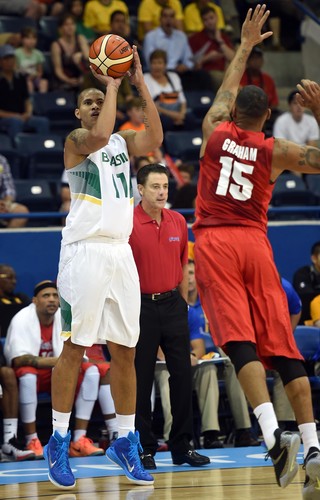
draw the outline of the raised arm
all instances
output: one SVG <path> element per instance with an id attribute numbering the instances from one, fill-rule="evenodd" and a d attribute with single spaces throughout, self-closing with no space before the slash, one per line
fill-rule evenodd
<path id="1" fill-rule="evenodd" d="M 137 47 L 133 45 L 134 63 L 134 68 L 133 72 L 130 76 L 130 83 L 135 85 L 142 100 L 142 105 L 144 116 L 145 130 L 140 132 L 135 132 L 131 130 L 121 132 L 121 135 L 126 139 L 129 153 L 131 155 L 139 156 L 144 155 L 156 148 L 160 147 L 163 141 L 163 132 L 161 122 L 158 111 L 144 80 L 140 59 L 137 51 Z"/>
<path id="2" fill-rule="evenodd" d="M 283 139 L 275 139 L 275 144 L 273 152 L 272 167 L 272 180 L 274 181 L 280 175 L 282 171 L 287 169 L 302 173 L 320 173 L 320 149 L 312 146 L 302 146 Z M 304 79 L 297 86 L 299 93 L 297 97 L 301 105 L 310 108 L 320 127 L 320 85 L 313 81 Z"/>
<path id="3" fill-rule="evenodd" d="M 229 120 L 231 111 L 233 107 L 238 92 L 239 84 L 245 70 L 248 57 L 253 47 L 272 35 L 271 31 L 262 34 L 261 31 L 270 13 L 265 4 L 261 5 L 257 5 L 255 9 L 249 9 L 245 20 L 242 26 L 241 37 L 241 42 L 232 61 L 227 69 L 222 82 L 215 99 L 204 119 L 202 127 L 203 131 L 203 142 L 200 155 L 204 152 L 207 140 L 210 135 L 219 122 Z"/>

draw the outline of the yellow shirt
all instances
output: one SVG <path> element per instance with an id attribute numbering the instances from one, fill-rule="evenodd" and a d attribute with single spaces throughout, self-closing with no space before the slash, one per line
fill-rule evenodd
<path id="1" fill-rule="evenodd" d="M 155 0 L 142 0 L 139 6 L 138 11 L 138 35 L 140 40 L 142 40 L 145 34 L 141 23 L 152 22 L 152 29 L 157 28 L 160 23 L 160 16 L 163 6 L 159 5 Z M 182 5 L 180 0 L 168 0 L 166 6 L 170 6 L 175 12 L 175 16 L 177 20 L 183 20 L 183 12 Z"/>
<path id="2" fill-rule="evenodd" d="M 201 17 L 199 9 L 196 2 L 192 2 L 185 7 L 184 12 L 184 22 L 185 32 L 190 33 L 202 31 L 204 28 Z M 222 29 L 225 27 L 225 23 L 222 9 L 218 6 L 212 2 L 208 2 L 207 7 L 211 8 L 216 11 L 217 17 L 217 29 Z"/>
<path id="3" fill-rule="evenodd" d="M 129 15 L 127 5 L 123 1 L 119 0 L 112 0 L 110 4 L 106 5 L 102 4 L 99 0 L 91 0 L 85 5 L 84 16 L 84 23 L 85 27 L 90 28 L 99 33 L 108 33 L 110 30 L 110 18 L 112 13 L 119 10 L 125 13 L 128 18 Z"/>
<path id="4" fill-rule="evenodd" d="M 313 323 L 316 321 L 320 320 L 320 295 L 318 295 L 311 301 L 310 306 L 310 312 L 312 323 Z"/>

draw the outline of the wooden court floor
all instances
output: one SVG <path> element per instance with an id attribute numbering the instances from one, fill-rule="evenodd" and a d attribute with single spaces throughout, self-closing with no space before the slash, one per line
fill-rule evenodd
<path id="1" fill-rule="evenodd" d="M 132 485 L 124 476 L 78 479 L 74 490 L 66 491 L 55 488 L 50 482 L 26 483 L 22 484 L 0 485 L 0 500 L 7 500 L 103 500 L 149 500 L 153 499 L 162 500 L 188 499 L 199 500 L 302 500 L 302 487 L 304 476 L 304 472 L 300 466 L 299 472 L 292 484 L 285 489 L 279 488 L 275 481 L 273 467 L 264 467 L 192 471 L 188 472 L 162 473 L 155 474 L 155 482 L 154 487 L 145 487 Z"/>

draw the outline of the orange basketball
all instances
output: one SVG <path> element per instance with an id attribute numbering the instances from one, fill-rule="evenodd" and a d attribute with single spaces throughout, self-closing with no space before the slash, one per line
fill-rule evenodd
<path id="1" fill-rule="evenodd" d="M 98 73 L 116 78 L 124 75 L 129 69 L 133 60 L 133 52 L 131 47 L 125 39 L 115 34 L 107 34 L 109 35 L 104 35 L 98 38 L 91 44 L 89 52 L 89 61 L 94 70 Z"/>

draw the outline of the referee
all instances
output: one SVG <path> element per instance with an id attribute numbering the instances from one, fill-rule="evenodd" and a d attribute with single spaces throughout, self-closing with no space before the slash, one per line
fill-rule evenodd
<path id="1" fill-rule="evenodd" d="M 133 231 L 129 240 L 140 277 L 141 295 L 140 335 L 136 350 L 135 360 L 137 383 L 136 429 L 140 432 L 141 443 L 144 449 L 141 459 L 145 469 L 156 469 L 154 458 L 158 445 L 156 438 L 152 432 L 151 396 L 157 352 L 160 345 L 164 353 L 170 377 L 170 396 L 173 421 L 168 443 L 173 463 L 179 465 L 185 463 L 195 466 L 207 465 L 210 460 L 194 451 L 190 444 L 193 432 L 192 397 L 192 386 L 187 298 L 188 290 L 188 232 L 185 220 L 179 213 L 164 208 L 168 195 L 168 169 L 160 164 L 150 164 L 141 168 L 137 175 L 138 188 L 141 196 L 141 202 L 135 209 Z"/>

